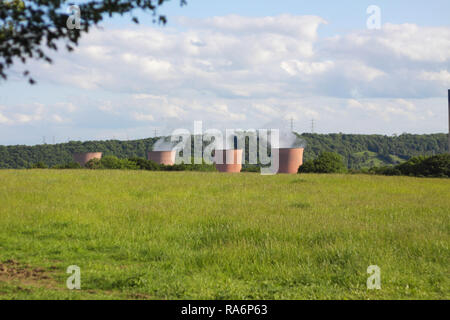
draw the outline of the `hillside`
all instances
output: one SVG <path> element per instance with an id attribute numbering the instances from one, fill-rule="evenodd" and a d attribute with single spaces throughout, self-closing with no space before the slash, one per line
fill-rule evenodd
<path id="1" fill-rule="evenodd" d="M 338 153 L 344 157 L 347 167 L 356 169 L 375 166 L 394 164 L 407 160 L 413 156 L 441 154 L 447 152 L 447 134 L 434 134 L 422 135 L 404 134 L 397 136 L 373 135 L 343 134 L 301 134 L 308 144 L 305 150 L 305 160 L 315 159 L 322 151 L 329 151 Z"/>
<path id="2" fill-rule="evenodd" d="M 300 135 L 307 143 L 304 157 L 306 161 L 312 159 L 324 151 L 337 152 L 343 156 L 348 168 L 359 168 L 393 164 L 406 160 L 413 156 L 438 154 L 447 152 L 447 134 L 416 135 L 410 134 L 404 134 L 397 136 L 342 134 L 313 134 L 305 133 Z M 47 144 L 32 146 L 17 145 L 13 146 L 0 146 L 0 168 L 26 168 L 37 162 L 41 161 L 50 166 L 71 162 L 73 152 L 101 151 L 106 155 L 114 155 L 120 158 L 133 157 L 145 157 L 146 153 L 157 140 L 157 138 L 149 138 L 139 140 L 127 141 L 112 140 L 79 142 L 75 141 L 59 144 Z"/>

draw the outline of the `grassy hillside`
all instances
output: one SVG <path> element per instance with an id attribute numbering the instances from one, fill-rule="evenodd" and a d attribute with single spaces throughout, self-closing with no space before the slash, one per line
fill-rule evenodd
<path id="1" fill-rule="evenodd" d="M 2 170 L 0 177 L 0 299 L 21 298 L 128 298 L 161 299 L 167 298 L 234 299 L 360 298 L 364 299 L 391 298 L 450 299 L 448 270 L 450 234 L 450 180 L 436 179 L 355 175 L 288 175 L 262 176 L 258 174 L 227 175 L 218 173 L 109 171 Z M 68 265 L 78 265 L 81 269 L 81 291 L 72 291 L 65 288 Z M 370 264 L 381 267 L 381 290 L 366 290 L 367 268 Z"/>
<path id="2" fill-rule="evenodd" d="M 306 161 L 316 158 L 322 152 L 329 151 L 341 154 L 348 168 L 358 169 L 375 165 L 383 165 L 396 164 L 414 156 L 439 154 L 447 152 L 447 134 L 418 135 L 404 134 L 397 136 L 369 135 L 343 134 L 311 134 L 305 133 L 300 135 L 307 144 L 304 155 Z M 0 146 L 0 168 L 27 168 L 38 162 L 43 162 L 49 166 L 71 162 L 73 152 L 84 152 L 97 151 L 102 152 L 106 155 L 113 155 L 121 158 L 146 157 L 146 153 L 156 141 L 156 137 L 141 140 L 127 141 L 120 141 L 116 140 L 79 142 L 73 141 L 67 143 L 52 145 L 20 146 Z"/>
<path id="3" fill-rule="evenodd" d="M 305 153 L 305 160 L 311 160 L 317 157 L 321 153 L 325 151 L 338 153 L 343 157 L 344 161 L 348 168 L 356 169 L 367 168 L 375 166 L 393 165 L 407 160 L 412 157 L 421 155 L 425 156 L 446 153 L 448 149 L 447 134 L 438 134 L 420 135 L 404 134 L 397 136 L 369 135 L 343 134 L 309 134 L 305 133 L 300 136 L 307 141 L 307 146 Z"/>

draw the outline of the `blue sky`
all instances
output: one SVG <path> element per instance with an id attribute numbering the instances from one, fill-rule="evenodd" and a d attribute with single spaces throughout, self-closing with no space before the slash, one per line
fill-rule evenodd
<path id="1" fill-rule="evenodd" d="M 139 13 L 141 24 L 136 27 L 128 17 L 115 17 L 104 22 L 102 31 L 95 29 L 81 41 L 80 47 L 72 54 L 61 51 L 52 55 L 55 62 L 52 66 L 33 61 L 28 65 L 38 84 L 32 87 L 18 74 L 23 67 L 18 65 L 13 68 L 8 82 L 0 82 L 0 144 L 40 144 L 45 136 L 47 143 L 73 140 L 145 138 L 153 135 L 155 128 L 161 134 L 170 134 L 171 130 L 182 127 L 192 130 L 193 120 L 204 120 L 204 127 L 225 128 L 257 128 L 276 122 L 282 127 L 288 126 L 290 117 L 294 119 L 297 132 L 310 131 L 310 122 L 314 119 L 317 132 L 375 133 L 384 134 L 447 132 L 447 90 L 450 86 L 450 52 L 449 1 L 349 1 L 234 1 L 189 0 L 187 6 L 180 7 L 177 0 L 161 7 L 160 12 L 167 15 L 169 23 L 165 26 L 152 25 L 150 16 Z M 381 30 L 368 30 L 366 7 L 377 4 L 381 11 Z"/>
<path id="2" fill-rule="evenodd" d="M 318 15 L 330 22 L 330 33 L 346 31 L 365 27 L 367 17 L 364 13 L 367 7 L 371 5 L 378 5 L 382 10 L 383 21 L 397 24 L 406 23 L 414 23 L 419 25 L 438 26 L 449 24 L 450 2 L 445 0 L 433 0 L 429 1 L 417 0 L 338 0 L 320 0 L 316 1 L 304 0 L 280 0 L 276 1 L 252 0 L 230 0 L 226 1 L 202 0 L 189 0 L 187 6 L 180 7 L 178 0 L 172 0 L 163 6 L 160 11 L 168 16 L 186 16 L 196 18 L 203 18 L 233 14 L 256 17 L 261 16 L 270 16 L 288 13 L 295 15 Z M 115 20 L 111 24 L 128 24 L 129 20 L 121 21 Z M 174 24 L 169 18 L 169 25 Z"/>

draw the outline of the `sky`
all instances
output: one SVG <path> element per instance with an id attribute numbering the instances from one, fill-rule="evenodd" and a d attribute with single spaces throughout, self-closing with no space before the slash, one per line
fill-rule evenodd
<path id="1" fill-rule="evenodd" d="M 52 52 L 53 64 L 32 61 L 26 65 L 38 84 L 32 86 L 19 74 L 25 67 L 17 63 L 10 71 L 8 81 L 0 81 L 0 145 L 58 143 L 74 140 L 136 139 L 169 134 L 176 128 L 192 130 L 194 120 L 203 120 L 203 129 L 255 129 L 269 126 L 289 127 L 292 118 L 296 132 L 385 134 L 448 132 L 447 91 L 450 87 L 450 2 L 444 0 L 414 1 L 356 1 L 243 0 L 239 1 L 188 0 L 187 6 L 180 7 L 178 1 L 172 1 L 158 10 L 168 18 L 167 26 L 152 24 L 150 14 L 136 13 L 141 23 L 137 25 L 131 22 L 130 16 L 107 19 L 83 38 L 74 53 Z M 368 28 L 367 21 L 372 19 L 366 8 L 374 4 L 380 8 L 380 29 Z"/>

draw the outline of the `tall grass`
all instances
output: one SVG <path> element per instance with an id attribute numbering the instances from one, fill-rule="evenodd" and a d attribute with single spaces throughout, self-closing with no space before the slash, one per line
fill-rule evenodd
<path id="1" fill-rule="evenodd" d="M 275 175 L 172 172 L 57 170 L 0 171 L 0 263 L 10 259 L 48 270 L 53 281 L 51 285 L 29 284 L 0 276 L 0 298 L 77 298 L 222 299 L 383 299 L 387 298 L 404 299 L 449 299 L 450 181 L 446 179 L 427 179 L 355 175 Z M 70 265 L 79 265 L 82 273 L 82 291 L 72 291 L 65 288 L 66 268 Z M 367 268 L 370 264 L 381 267 L 381 290 L 366 290 Z"/>

